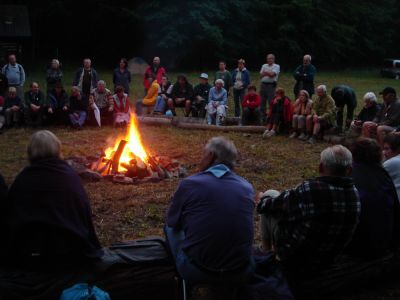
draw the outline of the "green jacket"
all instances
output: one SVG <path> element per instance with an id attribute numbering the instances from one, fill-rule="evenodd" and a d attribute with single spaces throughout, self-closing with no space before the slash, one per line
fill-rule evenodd
<path id="1" fill-rule="evenodd" d="M 329 124 L 333 125 L 335 124 L 336 116 L 336 108 L 335 103 L 333 99 L 330 95 L 325 95 L 324 97 L 320 98 L 321 97 L 316 97 L 312 104 L 312 112 L 323 119 L 325 121 Z"/>
<path id="2" fill-rule="evenodd" d="M 232 80 L 231 73 L 227 70 L 224 71 L 226 72 L 217 71 L 215 75 L 215 77 L 214 84 L 217 79 L 221 79 L 224 80 L 224 88 L 228 91 L 229 89 L 232 85 Z"/>
<path id="3" fill-rule="evenodd" d="M 33 104 L 39 106 L 43 106 L 47 104 L 46 98 L 45 98 L 44 94 L 40 91 L 36 94 L 34 94 L 30 91 L 29 91 L 25 93 L 24 100 L 24 107 L 29 108 L 31 104 Z"/>

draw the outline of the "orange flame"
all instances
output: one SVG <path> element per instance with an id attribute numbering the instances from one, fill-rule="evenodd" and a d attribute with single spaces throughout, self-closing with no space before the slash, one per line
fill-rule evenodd
<path id="1" fill-rule="evenodd" d="M 148 163 L 149 156 L 146 151 L 143 145 L 141 140 L 141 136 L 137 126 L 137 122 L 136 118 L 134 114 L 131 114 L 131 120 L 130 125 L 127 133 L 125 137 L 119 138 L 116 141 L 113 147 L 110 147 L 105 150 L 106 158 L 110 159 L 114 152 L 116 151 L 121 140 L 126 140 L 127 144 L 125 147 L 123 152 L 120 158 L 119 165 L 119 170 L 121 167 L 121 163 L 125 163 L 129 164 L 132 159 L 136 157 L 140 158 L 144 163 Z"/>

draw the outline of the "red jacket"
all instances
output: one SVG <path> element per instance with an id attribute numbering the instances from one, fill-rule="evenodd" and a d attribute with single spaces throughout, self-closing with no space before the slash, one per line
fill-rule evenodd
<path id="1" fill-rule="evenodd" d="M 291 102 L 289 98 L 285 96 L 284 99 L 283 115 L 285 123 L 286 122 L 291 122 L 293 118 L 293 107 Z M 275 97 L 271 102 L 271 103 L 268 115 L 270 117 L 272 116 L 273 106 L 277 103 L 279 98 Z"/>
<path id="2" fill-rule="evenodd" d="M 259 95 L 257 94 L 246 94 L 243 99 L 242 103 L 242 107 L 257 108 L 259 107 L 261 103 L 261 99 Z"/>
<path id="3" fill-rule="evenodd" d="M 166 75 L 166 70 L 162 67 L 160 66 L 155 74 L 153 72 L 152 66 L 148 66 L 146 70 L 144 76 L 144 80 L 143 84 L 145 89 L 147 90 L 149 89 L 151 84 L 148 81 L 148 77 L 153 76 L 155 75 L 157 82 L 160 83 L 162 82 L 162 77 Z"/>

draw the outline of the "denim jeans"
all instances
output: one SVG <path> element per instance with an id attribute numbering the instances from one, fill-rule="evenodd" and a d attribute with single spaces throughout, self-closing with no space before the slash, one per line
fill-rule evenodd
<path id="1" fill-rule="evenodd" d="M 162 96 L 158 96 L 157 99 L 154 109 L 154 112 L 158 112 L 164 114 L 166 110 L 167 106 L 167 102 L 166 101 Z"/>
<path id="2" fill-rule="evenodd" d="M 275 95 L 276 83 L 261 83 L 260 93 L 261 99 L 261 105 L 260 107 L 261 117 L 263 124 L 266 124 L 267 114 L 267 104 L 269 108 L 269 106 Z"/>
<path id="3" fill-rule="evenodd" d="M 240 117 L 241 115 L 241 105 L 245 92 L 245 88 L 238 90 L 237 89 L 233 89 L 234 102 L 235 108 L 235 117 Z"/>
<path id="4" fill-rule="evenodd" d="M 166 225 L 164 229 L 168 244 L 176 265 L 178 272 L 185 281 L 190 285 L 203 284 L 224 284 L 243 283 L 254 273 L 254 261 L 252 260 L 246 268 L 235 273 L 223 274 L 222 275 L 204 271 L 200 269 L 194 264 L 191 261 L 187 256 L 182 249 L 182 245 L 185 238 L 184 232 L 176 230 Z"/>
<path id="5" fill-rule="evenodd" d="M 69 118 L 72 125 L 75 126 L 82 127 L 86 121 L 87 113 L 86 111 L 74 111 L 74 112 L 69 114 Z"/>

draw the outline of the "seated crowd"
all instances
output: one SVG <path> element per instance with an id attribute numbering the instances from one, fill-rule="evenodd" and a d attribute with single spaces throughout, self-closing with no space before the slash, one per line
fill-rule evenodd
<path id="1" fill-rule="evenodd" d="M 165 229 L 166 239 L 178 273 L 188 286 L 206 284 L 230 287 L 234 290 L 249 281 L 258 269 L 257 259 L 268 256 L 271 270 L 279 266 L 294 293 L 301 293 L 301 282 L 327 269 L 343 256 L 358 262 L 370 261 L 393 252 L 399 245 L 399 227 L 400 145 L 400 136 L 392 133 L 385 136 L 382 149 L 376 140 L 360 137 L 347 148 L 341 145 L 330 146 L 320 153 L 319 176 L 302 182 L 294 188 L 283 191 L 269 190 L 257 196 L 250 182 L 234 173 L 239 151 L 232 142 L 223 137 L 214 137 L 206 144 L 199 166 L 199 172 L 182 180 L 173 196 L 167 213 Z M 0 175 L 1 231 L 6 241 L 1 250 L 3 266 L 36 269 L 46 272 L 46 265 L 52 270 L 57 267 L 71 269 L 102 258 L 108 250 L 102 249 L 94 229 L 91 210 L 87 195 L 75 171 L 62 159 L 61 143 L 53 133 L 43 130 L 33 134 L 28 146 L 29 165 L 18 175 L 8 191 L 4 181 Z M 254 210 L 260 215 L 261 245 L 254 247 Z M 306 91 L 302 97 L 303 103 L 308 95 Z M 280 99 L 284 107 L 284 95 Z M 74 97 L 83 97 L 77 92 Z M 77 121 L 80 114 L 77 106 Z"/>
<path id="2" fill-rule="evenodd" d="M 256 86 L 251 83 L 251 76 L 244 59 L 239 59 L 237 68 L 229 72 L 224 61 L 219 61 L 219 70 L 214 74 L 213 84 L 209 84 L 209 76 L 205 73 L 200 73 L 198 85 L 192 85 L 185 75 L 178 75 L 175 84 L 169 81 L 166 70 L 162 65 L 159 57 L 154 57 L 152 64 L 145 71 L 143 82 L 145 96 L 136 101 L 134 112 L 138 115 L 146 114 L 176 116 L 176 109 L 181 107 L 184 115 L 204 119 L 211 125 L 223 125 L 227 116 L 229 94 L 233 93 L 234 111 L 235 117 L 240 118 L 239 125 L 266 125 L 263 137 L 269 138 L 280 132 L 289 132 L 291 138 L 296 138 L 314 144 L 327 129 L 340 134 L 345 130 L 355 135 L 376 138 L 382 147 L 384 137 L 389 133 L 400 131 L 400 102 L 393 88 L 387 87 L 381 93 L 383 97 L 383 104 L 378 104 L 377 98 L 373 92 L 367 92 L 364 97 L 364 107 L 356 118 L 353 117 L 357 104 L 356 92 L 347 85 L 335 85 L 329 95 L 327 85 L 319 85 L 314 92 L 315 66 L 311 64 L 311 55 L 305 55 L 302 62 L 292 75 L 296 82 L 294 88 L 295 101 L 291 100 L 284 89 L 278 86 L 280 67 L 275 61 L 274 54 L 268 54 L 260 72 L 260 95 L 258 95 Z M 126 58 L 122 58 L 113 73 L 113 91 L 107 89 L 106 84 L 92 66 L 92 61 L 86 57 L 83 61 L 83 66 L 76 71 L 69 96 L 64 88 L 60 62 L 56 59 L 52 60 L 47 72 L 45 92 L 41 90 L 37 82 L 31 82 L 29 91 L 23 94 L 25 75 L 23 67 L 17 63 L 15 55 L 11 54 L 8 58 L 8 63 L 2 69 L 0 75 L 0 128 L 18 126 L 23 122 L 29 126 L 36 127 L 55 124 L 69 124 L 73 127 L 80 129 L 87 123 L 99 127 L 103 125 L 125 126 L 130 122 L 131 108 L 130 90 L 131 76 Z M 344 121 L 345 105 L 347 113 Z"/>

